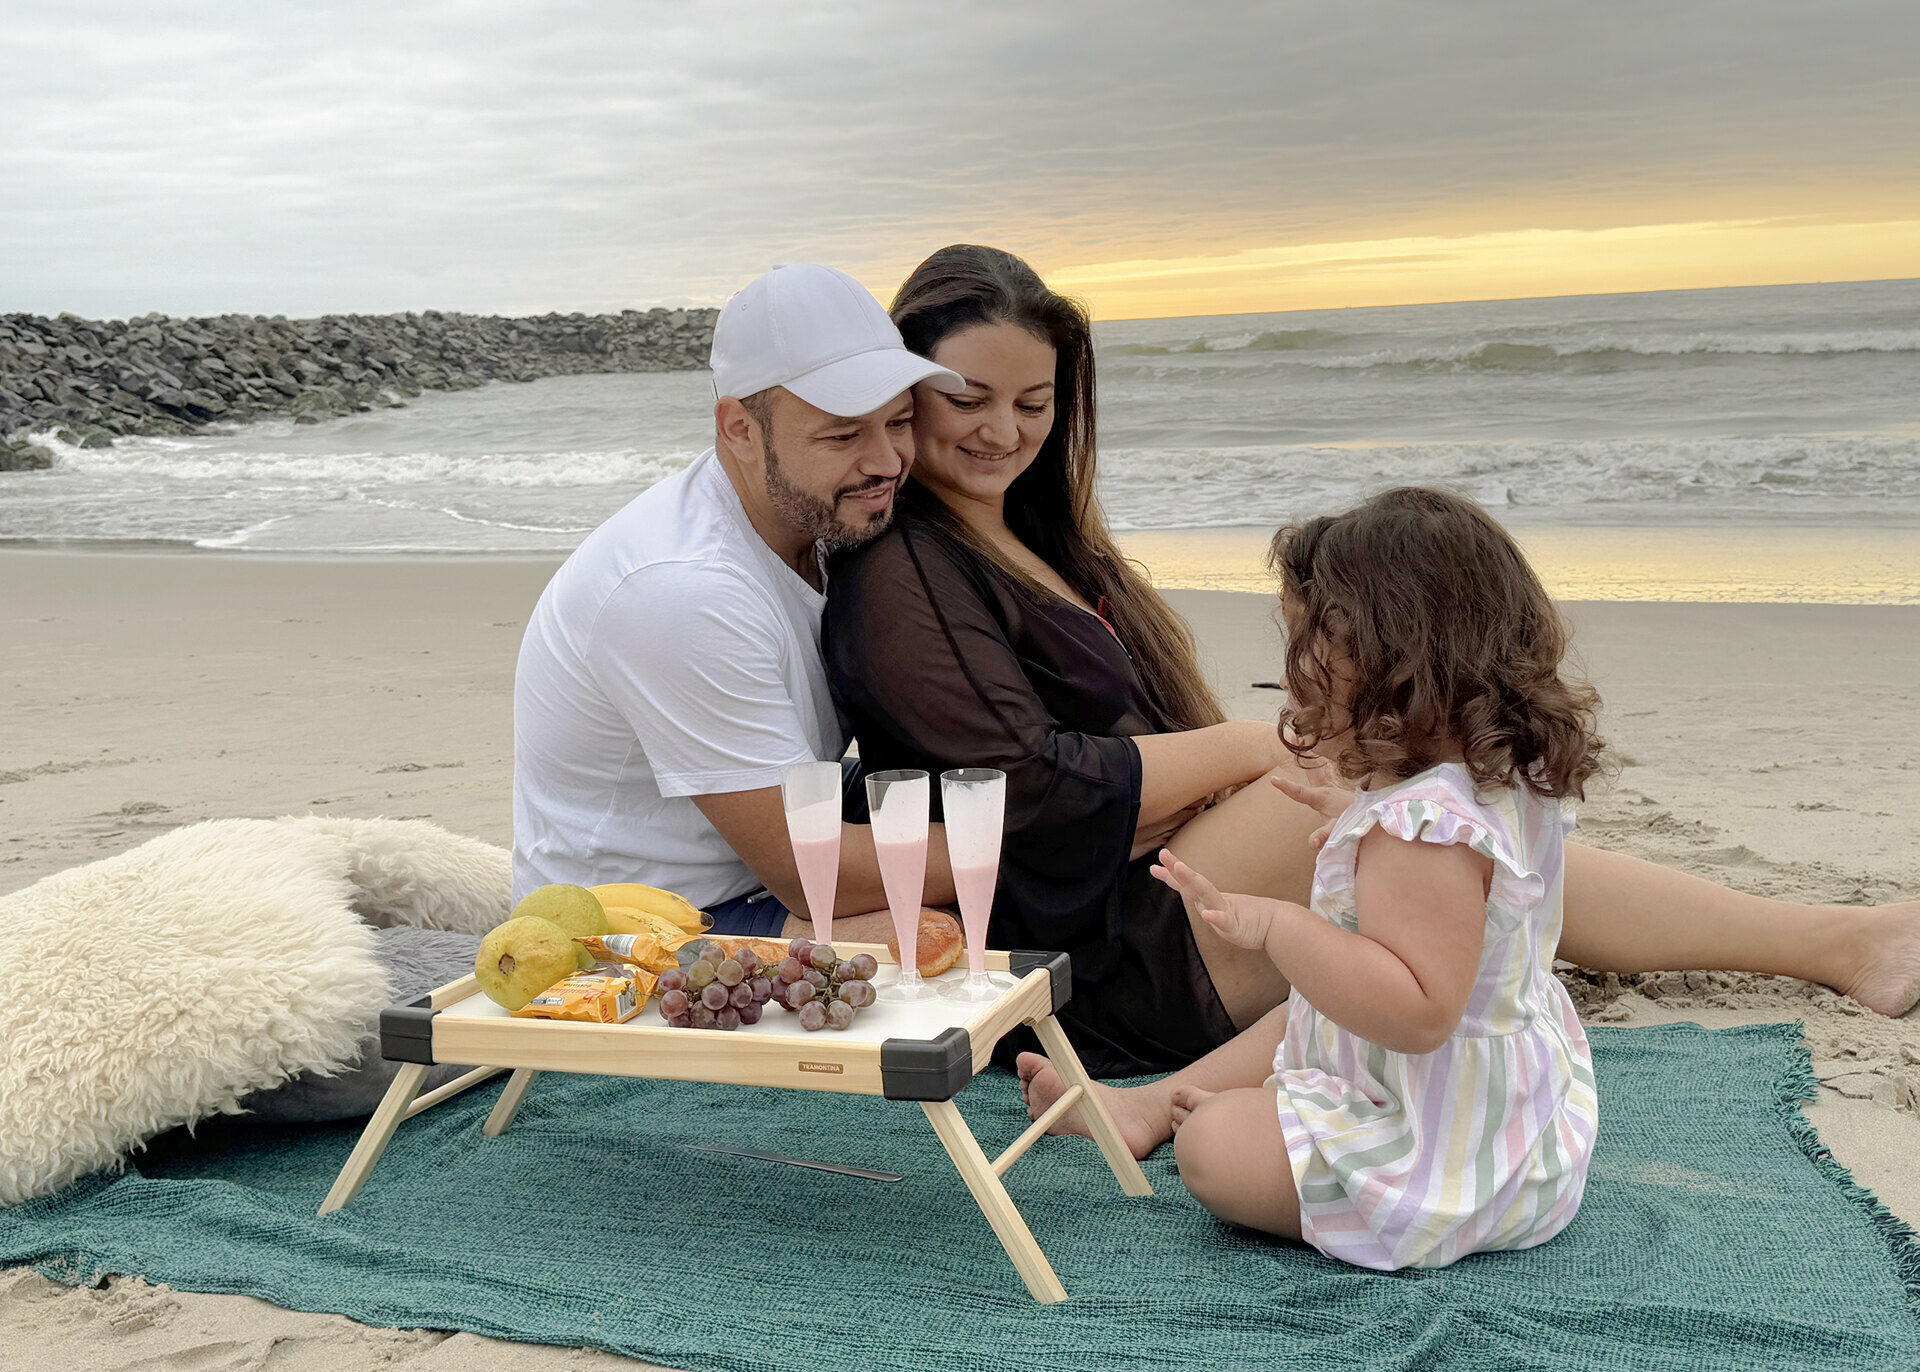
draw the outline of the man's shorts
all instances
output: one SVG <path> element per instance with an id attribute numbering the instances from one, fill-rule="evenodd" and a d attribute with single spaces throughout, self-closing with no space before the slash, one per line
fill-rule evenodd
<path id="1" fill-rule="evenodd" d="M 790 912 L 779 899 L 767 891 L 763 890 L 720 902 L 706 908 L 713 921 L 711 933 L 726 935 L 776 939 L 781 937 Z"/>
<path id="2" fill-rule="evenodd" d="M 713 921 L 711 932 L 724 935 L 760 938 L 780 938 L 790 911 L 772 892 L 762 890 L 727 899 L 706 908 Z M 864 824 L 870 821 L 862 770 L 858 758 L 843 758 L 843 815 L 846 822 Z"/>

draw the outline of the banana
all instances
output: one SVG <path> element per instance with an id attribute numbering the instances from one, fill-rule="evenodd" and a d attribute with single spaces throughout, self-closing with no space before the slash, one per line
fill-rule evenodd
<path id="1" fill-rule="evenodd" d="M 622 908 L 644 912 L 662 918 L 684 933 L 703 933 L 712 923 L 708 916 L 679 895 L 646 885 L 627 883 L 598 886 L 591 889 L 604 906 Z"/>
<path id="2" fill-rule="evenodd" d="M 604 907 L 610 934 L 643 934 L 677 941 L 688 936 L 678 925 L 663 916 L 633 907 L 606 905 Z"/>

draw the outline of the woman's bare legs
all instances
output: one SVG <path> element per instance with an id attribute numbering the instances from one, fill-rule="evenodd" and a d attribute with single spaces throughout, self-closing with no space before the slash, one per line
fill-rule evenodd
<path id="1" fill-rule="evenodd" d="M 1791 976 L 1825 985 L 1884 1015 L 1902 1016 L 1920 1000 L 1920 901 L 1879 907 L 1802 905 L 1738 892 L 1670 868 L 1579 844 L 1567 845 L 1563 929 L 1558 956 L 1588 969 L 1606 971 L 1733 970 Z"/>
<path id="2" fill-rule="evenodd" d="M 1657 864 L 1575 843 L 1567 845 L 1561 958 L 1593 970 L 1624 972 L 1731 970 L 1790 976 L 1829 986 L 1883 1015 L 1900 1016 L 1920 1002 L 1920 901 L 1877 907 L 1806 905 L 1751 895 Z M 1167 846 L 1223 889 L 1307 903 L 1314 857 L 1305 840 L 1322 818 L 1262 780 L 1184 825 Z M 1287 984 L 1263 953 L 1234 948 L 1189 910 L 1202 959 L 1236 1027 L 1245 1027 L 1286 996 Z"/>

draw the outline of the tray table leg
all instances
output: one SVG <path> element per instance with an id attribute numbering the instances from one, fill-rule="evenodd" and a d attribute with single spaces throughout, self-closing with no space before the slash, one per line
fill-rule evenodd
<path id="1" fill-rule="evenodd" d="M 426 1110 L 509 1070 L 501 1067 L 480 1067 L 416 1099 L 409 1108 L 403 1119 L 410 1119 Z"/>
<path id="2" fill-rule="evenodd" d="M 342 1208 L 352 1201 L 363 1185 L 367 1176 L 382 1155 L 428 1075 L 429 1066 L 408 1062 L 402 1066 L 318 1211 L 323 1216 Z"/>
<path id="3" fill-rule="evenodd" d="M 1034 1298 L 1041 1303 L 1057 1303 L 1067 1299 L 1065 1290 L 956 1106 L 950 1101 L 922 1102 L 924 1111 L 969 1189 Z"/>
<path id="4" fill-rule="evenodd" d="M 483 1128 L 483 1134 L 487 1137 L 497 1137 L 504 1133 L 514 1118 L 533 1080 L 538 1074 L 535 1069 L 521 1068 L 514 1070 L 507 1085 L 489 1115 Z"/>
<path id="5" fill-rule="evenodd" d="M 1079 1103 L 1081 1117 L 1125 1194 L 1132 1196 L 1147 1196 L 1153 1194 L 1151 1186 L 1108 1113 L 1099 1093 L 1099 1089 L 1082 1065 L 1063 1028 L 1053 1015 L 1033 1021 L 1034 1029 L 1063 1084 L 1069 1087 L 1079 1085 L 1084 1089 Z"/>

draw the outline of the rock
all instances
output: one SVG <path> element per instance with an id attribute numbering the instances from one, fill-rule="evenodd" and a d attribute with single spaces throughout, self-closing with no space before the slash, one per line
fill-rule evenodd
<path id="1" fill-rule="evenodd" d="M 310 423 L 363 408 L 396 406 L 428 389 L 454 389 L 582 372 L 643 372 L 703 368 L 710 340 L 714 311 L 653 309 L 595 316 L 558 314 L 512 319 L 434 311 L 386 316 L 331 316 L 308 320 L 239 315 L 176 321 L 154 313 L 122 322 L 0 314 L 0 433 L 61 425 L 84 445 L 110 442 L 115 433 L 186 433 L 212 422 L 279 413 Z M 8 448 L 8 463 L 24 462 Z"/>
<path id="2" fill-rule="evenodd" d="M 116 435 L 96 423 L 80 423 L 72 426 L 63 426 L 53 432 L 56 438 L 72 446 L 87 449 L 111 447 Z"/>
<path id="3" fill-rule="evenodd" d="M 42 446 L 23 440 L 14 440 L 10 442 L 0 442 L 0 472 L 43 470 L 54 466 L 54 454 Z"/>
<path id="4" fill-rule="evenodd" d="M 290 410 L 295 422 L 301 424 L 315 424 L 334 415 L 334 409 L 330 399 L 323 390 L 312 389 L 300 393 L 294 400 Z"/>

